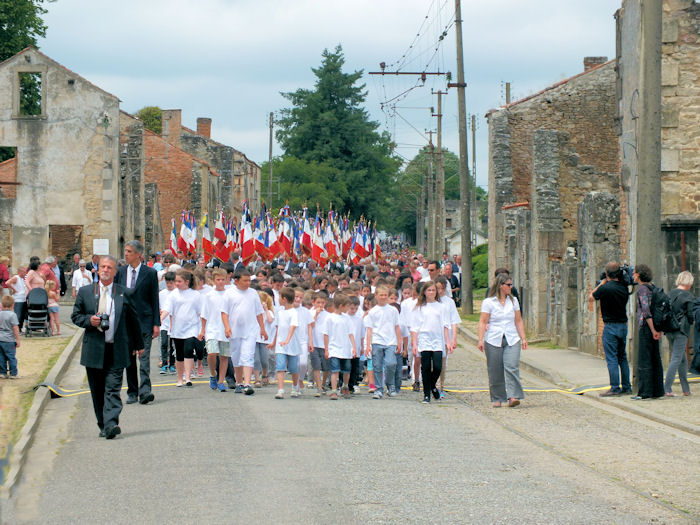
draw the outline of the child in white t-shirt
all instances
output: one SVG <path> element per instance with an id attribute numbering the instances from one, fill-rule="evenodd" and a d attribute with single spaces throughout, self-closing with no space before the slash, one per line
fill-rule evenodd
<path id="1" fill-rule="evenodd" d="M 332 392 L 329 399 L 338 400 L 337 392 L 339 373 L 343 372 L 343 384 L 348 385 L 351 368 L 351 359 L 357 355 L 351 320 L 346 314 L 349 304 L 349 298 L 342 294 L 335 294 L 333 301 L 336 312 L 328 316 L 323 329 L 325 351 L 325 355 L 330 361 Z M 348 398 L 351 392 L 345 385 L 342 391 L 343 397 Z"/>
<path id="2" fill-rule="evenodd" d="M 314 324 L 312 330 L 312 347 L 310 351 L 309 357 L 313 373 L 314 382 L 316 386 L 317 390 L 314 396 L 319 398 L 325 392 L 324 387 L 329 378 L 330 370 L 330 362 L 325 356 L 325 351 L 323 329 L 326 319 L 330 315 L 328 309 L 332 302 L 328 300 L 328 297 L 325 291 L 319 291 L 314 294 L 314 308 L 311 312 L 313 317 Z M 320 375 L 323 371 L 323 377 Z"/>
<path id="3" fill-rule="evenodd" d="M 448 342 L 451 342 L 453 350 L 457 347 L 457 327 L 462 322 L 458 312 L 454 301 L 447 291 L 448 280 L 443 276 L 439 276 L 436 280 L 436 284 L 438 292 L 439 300 L 445 307 L 447 311 L 449 325 L 448 326 Z M 442 368 L 439 380 L 438 390 L 440 391 L 440 398 L 444 400 L 444 380 L 447 368 L 448 354 L 452 352 L 443 352 L 443 361 Z"/>
<path id="4" fill-rule="evenodd" d="M 175 374 L 175 357 L 169 334 L 170 330 L 170 317 L 167 316 L 161 321 L 160 336 L 161 362 L 160 375 L 164 375 L 168 373 Z M 168 296 L 175 290 L 175 272 L 165 272 L 164 279 L 166 288 L 159 292 L 159 306 L 161 313 L 164 305 L 166 304 Z"/>
<path id="5" fill-rule="evenodd" d="M 275 309 L 273 297 L 269 294 L 263 291 L 258 292 L 264 311 L 263 318 L 267 337 L 258 336 L 256 344 L 256 351 L 254 368 L 254 372 L 257 376 L 254 387 L 258 388 L 269 384 L 269 376 L 270 354 L 266 346 L 271 343 L 274 336 L 276 325 Z"/>
<path id="6" fill-rule="evenodd" d="M 203 296 L 203 301 L 201 318 L 202 326 L 199 338 L 204 338 L 207 351 L 207 358 L 210 374 L 209 384 L 211 389 L 226 393 L 227 389 L 225 380 L 230 352 L 230 345 L 226 336 L 221 314 L 222 303 L 226 292 L 225 286 L 228 279 L 226 270 L 218 268 L 213 271 L 214 288 Z M 216 374 L 218 360 L 218 376 Z"/>
<path id="7" fill-rule="evenodd" d="M 290 288 L 283 288 L 280 292 L 280 304 L 284 309 L 278 311 L 276 332 L 273 340 L 268 349 L 275 349 L 278 390 L 275 399 L 284 399 L 284 377 L 286 372 L 290 372 L 294 385 L 298 380 L 299 357 L 301 350 L 297 336 L 298 320 L 297 310 L 293 307 L 294 301 L 294 290 Z M 298 394 L 293 388 L 291 396 L 297 398 Z"/>
<path id="8" fill-rule="evenodd" d="M 358 351 L 358 355 L 351 360 L 351 369 L 348 387 L 352 395 L 359 390 L 358 386 L 360 374 L 360 356 L 362 353 L 365 328 L 363 323 L 364 319 L 364 313 L 360 308 L 360 302 L 358 297 L 350 295 L 349 300 L 350 302 L 347 314 L 351 321 L 353 329 L 353 333 Z"/>
<path id="9" fill-rule="evenodd" d="M 308 307 L 311 306 L 311 292 L 306 293 L 302 288 L 295 288 L 294 308 L 297 310 L 298 322 L 297 336 L 301 350 L 299 361 L 299 374 L 298 382 L 293 385 L 293 393 L 295 389 L 298 395 L 302 395 L 304 387 L 304 380 L 306 376 L 309 356 L 309 350 L 313 343 L 313 327 L 314 321 L 313 316 Z"/>
<path id="10" fill-rule="evenodd" d="M 366 354 L 372 356 L 375 373 L 375 384 L 377 388 L 374 394 L 374 399 L 381 399 L 384 394 L 385 384 L 388 388 L 389 397 L 395 397 L 400 389 L 400 375 L 398 385 L 396 385 L 396 370 L 402 349 L 402 340 L 399 325 L 399 311 L 388 303 L 389 291 L 387 286 L 379 285 L 376 292 L 377 305 L 370 310 L 365 319 L 365 323 L 367 327 L 366 344 Z"/>

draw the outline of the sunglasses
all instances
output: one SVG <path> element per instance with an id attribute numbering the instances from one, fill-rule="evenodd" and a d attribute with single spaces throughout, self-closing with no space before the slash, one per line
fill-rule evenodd
<path id="1" fill-rule="evenodd" d="M 513 287 L 513 284 L 511 283 L 504 283 L 505 286 Z"/>

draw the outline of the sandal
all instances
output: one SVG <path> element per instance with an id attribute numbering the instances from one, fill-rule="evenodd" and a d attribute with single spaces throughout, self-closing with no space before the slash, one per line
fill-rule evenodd
<path id="1" fill-rule="evenodd" d="M 269 384 L 269 377 L 265 375 L 261 377 L 263 378 L 262 379 L 261 382 L 263 386 L 268 386 Z"/>
<path id="2" fill-rule="evenodd" d="M 261 381 L 255 381 L 254 383 L 254 387 L 257 388 L 261 388 L 262 386 L 262 385 Z"/>

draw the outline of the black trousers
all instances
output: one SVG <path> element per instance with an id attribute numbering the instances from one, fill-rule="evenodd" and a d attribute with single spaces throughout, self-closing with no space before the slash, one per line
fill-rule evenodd
<path id="1" fill-rule="evenodd" d="M 106 343 L 105 358 L 105 365 L 103 369 L 86 367 L 87 377 L 98 426 L 101 430 L 111 428 L 118 425 L 122 407 L 121 392 L 124 368 L 120 367 L 112 367 L 113 344 Z"/>
<path id="2" fill-rule="evenodd" d="M 442 368 L 442 363 L 443 351 L 421 351 L 421 372 L 423 380 L 423 384 L 424 396 L 430 397 L 432 391 L 435 387 L 440 376 Z"/>
<path id="3" fill-rule="evenodd" d="M 126 368 L 127 386 L 127 392 L 128 396 L 144 396 L 151 392 L 150 369 L 150 352 L 153 339 L 152 340 L 152 331 L 147 333 L 142 333 L 143 347 L 144 351 L 141 358 L 134 354 L 130 355 L 130 365 Z"/>
<path id="4" fill-rule="evenodd" d="M 663 381 L 663 370 L 659 347 L 660 340 L 654 340 L 651 330 L 646 323 L 639 329 L 638 356 L 638 367 L 637 371 L 638 375 L 638 395 L 643 398 L 652 398 L 663 397 L 665 393 Z"/>
<path id="5" fill-rule="evenodd" d="M 360 362 L 359 357 L 351 359 L 351 372 L 350 372 L 348 388 L 353 389 L 358 383 L 360 373 Z"/>

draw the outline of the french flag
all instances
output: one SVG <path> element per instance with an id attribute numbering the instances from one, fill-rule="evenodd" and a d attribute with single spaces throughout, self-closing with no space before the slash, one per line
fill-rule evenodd
<path id="1" fill-rule="evenodd" d="M 212 241 L 210 234 L 208 223 L 208 214 L 206 212 L 203 219 L 203 230 L 202 247 L 204 254 L 205 262 L 209 262 L 213 255 L 214 251 Z"/>
<path id="2" fill-rule="evenodd" d="M 171 218 L 171 231 L 170 236 L 169 249 L 175 254 L 178 250 L 178 242 L 176 230 L 175 218 Z"/>

